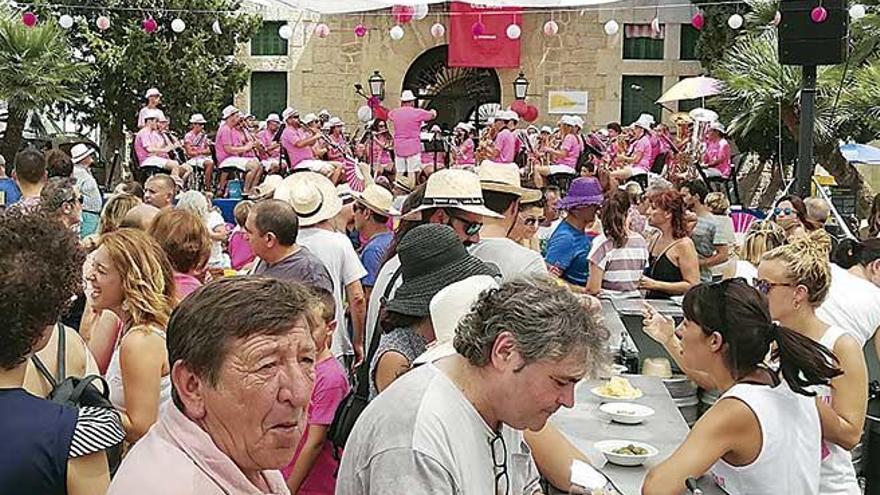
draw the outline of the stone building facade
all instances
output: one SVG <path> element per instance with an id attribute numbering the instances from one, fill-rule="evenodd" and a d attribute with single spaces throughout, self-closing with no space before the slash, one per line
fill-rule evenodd
<path id="1" fill-rule="evenodd" d="M 500 104 L 507 106 L 513 99 L 513 81 L 521 70 L 530 81 L 528 102 L 538 107 L 540 114 L 536 124 L 554 125 L 559 116 L 547 114 L 549 92 L 556 90 L 588 92 L 588 112 L 583 116 L 590 126 L 600 126 L 641 110 L 661 110 L 650 102 L 682 78 L 701 74 L 700 62 L 681 59 L 685 30 L 689 29 L 690 11 L 686 9 L 669 9 L 641 8 L 638 0 L 605 5 L 600 10 L 553 12 L 552 17 L 560 27 L 556 36 L 545 36 L 542 26 L 552 15 L 545 11 L 527 11 L 523 14 L 520 69 L 493 69 L 500 84 Z M 368 88 L 367 79 L 377 69 L 386 81 L 386 106 L 396 106 L 408 72 L 418 58 L 428 50 L 446 43 L 446 38 L 433 38 L 429 27 L 439 20 L 448 26 L 449 18 L 433 11 L 443 8 L 432 5 L 428 18 L 405 25 L 404 39 L 394 42 L 387 32 L 395 23 L 390 15 L 346 15 L 324 16 L 283 8 L 253 4 L 249 7 L 263 16 L 267 30 L 262 36 L 276 35 L 280 23 L 288 23 L 293 32 L 282 54 L 266 55 L 250 46 L 242 46 L 237 56 L 253 70 L 251 84 L 235 99 L 240 108 L 256 110 L 258 118 L 265 118 L 267 92 L 275 91 L 273 107 L 283 102 L 305 112 L 325 109 L 349 122 L 356 121 L 356 111 L 365 101 L 354 92 L 353 84 L 359 83 Z M 628 24 L 646 26 L 658 15 L 664 30 L 661 53 L 654 53 L 653 59 L 624 57 Z M 620 31 L 611 37 L 604 33 L 603 24 L 613 17 L 620 25 Z M 318 22 L 326 23 L 331 29 L 329 36 L 321 39 L 313 33 Z M 355 36 L 354 29 L 360 22 L 369 27 L 369 33 L 361 39 Z M 632 86 L 643 86 L 642 82 L 651 83 L 639 94 L 633 93 Z M 662 111 L 664 118 L 679 108 L 674 104 Z M 264 82 L 270 75 L 275 81 L 270 90 Z M 657 52 L 659 46 L 654 40 L 653 50 Z"/>

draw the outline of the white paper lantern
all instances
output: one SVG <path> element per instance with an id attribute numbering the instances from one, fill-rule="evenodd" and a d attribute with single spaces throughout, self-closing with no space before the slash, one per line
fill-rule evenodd
<path id="1" fill-rule="evenodd" d="M 855 4 L 850 7 L 849 12 L 850 17 L 854 20 L 860 20 L 866 16 L 866 9 L 864 5 L 859 4 Z"/>
<path id="2" fill-rule="evenodd" d="M 550 20 L 545 23 L 543 27 L 543 31 L 545 35 L 549 36 L 553 36 L 557 34 L 559 30 L 559 26 L 554 20 Z"/>
<path id="3" fill-rule="evenodd" d="M 727 23 L 730 28 L 735 30 L 739 29 L 743 26 L 744 18 L 739 14 L 734 13 L 728 19 Z"/>
<path id="4" fill-rule="evenodd" d="M 222 34 L 222 30 L 220 25 L 219 20 L 215 20 L 212 25 L 212 29 L 215 34 L 220 35 Z"/>
<path id="5" fill-rule="evenodd" d="M 405 33 L 402 27 L 398 25 L 396 25 L 389 30 L 389 34 L 392 40 L 397 41 L 401 40 L 404 36 Z"/>
<path id="6" fill-rule="evenodd" d="M 174 33 L 179 33 L 183 32 L 186 28 L 186 24 L 185 23 L 182 19 L 177 18 L 172 21 L 171 26 L 172 31 L 176 32 Z"/>
<path id="7" fill-rule="evenodd" d="M 109 18 L 108 17 L 101 15 L 103 16 L 99 16 L 96 20 L 96 25 L 99 30 L 104 31 L 108 29 L 109 29 L 111 22 Z"/>
<path id="8" fill-rule="evenodd" d="M 615 35 L 619 32 L 620 26 L 617 21 L 612 19 L 608 21 L 604 24 L 604 31 L 606 35 L 611 36 Z"/>
<path id="9" fill-rule="evenodd" d="M 284 24 L 279 27 L 278 32 L 279 37 L 285 40 L 289 40 L 292 36 L 293 32 L 291 26 L 288 24 Z"/>
<path id="10" fill-rule="evenodd" d="M 64 14 L 59 17 L 58 22 L 60 27 L 65 29 L 69 29 L 73 26 L 74 20 L 70 15 Z"/>
<path id="11" fill-rule="evenodd" d="M 421 3 L 414 6 L 414 11 L 413 16 L 415 20 L 422 20 L 426 18 L 429 12 L 429 6 L 425 3 Z"/>
<path id="12" fill-rule="evenodd" d="M 650 26 L 653 33 L 658 34 L 662 33 L 661 32 L 661 26 L 660 21 L 658 17 L 655 17 L 651 22 Z"/>
<path id="13" fill-rule="evenodd" d="M 372 118 L 372 111 L 370 107 L 366 105 L 360 107 L 357 111 L 357 117 L 360 122 L 365 123 L 369 122 Z"/>
<path id="14" fill-rule="evenodd" d="M 506 29 L 506 35 L 509 39 L 514 40 L 519 39 L 522 33 L 520 26 L 516 24 L 510 24 Z"/>
<path id="15" fill-rule="evenodd" d="M 432 36 L 436 38 L 440 38 L 444 37 L 445 33 L 445 26 L 441 23 L 435 23 L 431 28 L 430 33 L 431 31 Z"/>

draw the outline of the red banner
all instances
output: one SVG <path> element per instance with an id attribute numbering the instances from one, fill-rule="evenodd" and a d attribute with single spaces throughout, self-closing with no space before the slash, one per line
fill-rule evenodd
<path id="1" fill-rule="evenodd" d="M 508 7 L 482 7 L 460 2 L 452 2 L 449 35 L 448 66 L 453 67 L 507 68 L 518 68 L 520 64 L 520 38 L 510 39 L 507 34 L 507 29 L 512 23 L 522 27 L 521 9 Z"/>

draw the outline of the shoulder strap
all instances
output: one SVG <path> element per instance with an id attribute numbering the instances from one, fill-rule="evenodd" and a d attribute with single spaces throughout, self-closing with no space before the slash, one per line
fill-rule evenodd
<path id="1" fill-rule="evenodd" d="M 57 374 L 58 380 L 63 380 L 66 376 L 66 330 L 61 322 L 56 323 L 56 329 L 58 332 L 57 364 Z"/>
<path id="2" fill-rule="evenodd" d="M 650 277 L 653 278 L 657 263 L 657 262 L 661 258 L 673 247 L 684 240 L 684 238 L 681 238 L 672 242 L 663 249 L 660 254 L 659 254 L 654 258 L 654 262 L 651 266 Z M 651 246 L 649 250 L 649 255 L 651 255 L 650 251 L 656 243 L 656 240 Z"/>
<path id="3" fill-rule="evenodd" d="M 59 321 L 56 325 L 55 329 L 59 331 L 58 350 L 57 358 L 58 360 L 58 375 L 59 379 L 63 380 L 65 371 L 64 363 L 65 351 L 64 349 L 65 345 L 65 333 L 63 325 Z M 58 381 L 47 368 L 35 353 L 31 358 L 31 360 L 39 372 L 49 383 L 53 389 L 58 386 Z"/>
<path id="4" fill-rule="evenodd" d="M 381 330 L 378 317 L 377 317 L 367 354 L 363 362 L 356 372 L 357 382 L 357 393 L 365 397 L 369 395 L 369 371 L 372 359 L 376 352 L 381 338 Z M 397 280 L 401 274 L 401 270 L 399 267 L 394 273 L 388 283 L 380 300 L 380 305 L 378 313 L 381 315 L 381 309 L 385 304 Z"/>

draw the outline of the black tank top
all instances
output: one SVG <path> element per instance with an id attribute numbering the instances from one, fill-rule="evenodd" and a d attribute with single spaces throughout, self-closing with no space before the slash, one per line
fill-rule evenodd
<path id="1" fill-rule="evenodd" d="M 672 262 L 667 255 L 668 251 L 679 241 L 675 241 L 667 246 L 659 256 L 650 255 L 649 260 L 649 265 L 645 272 L 648 277 L 658 281 L 674 283 L 684 281 L 683 276 L 679 267 Z M 654 290 L 649 290 L 646 294 L 646 299 L 667 299 L 672 296 L 665 292 Z"/>

